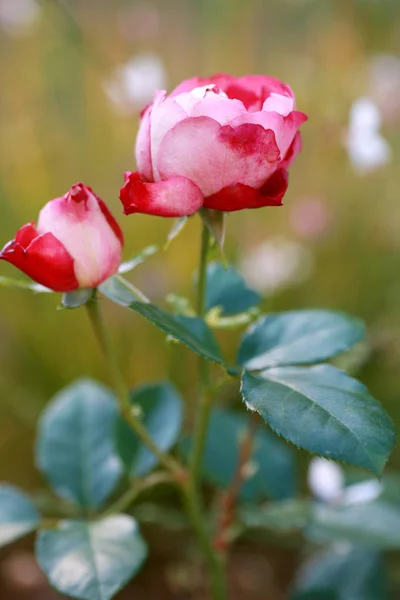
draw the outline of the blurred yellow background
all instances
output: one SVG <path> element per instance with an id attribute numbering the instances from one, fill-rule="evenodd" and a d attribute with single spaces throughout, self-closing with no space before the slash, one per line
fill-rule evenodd
<path id="1" fill-rule="evenodd" d="M 0 0 L 1 93 L 0 97 L 0 238 L 5 244 L 23 223 L 36 219 L 42 204 L 65 193 L 74 182 L 83 181 L 107 202 L 124 230 L 126 259 L 150 243 L 163 244 L 172 221 L 143 216 L 123 217 L 118 195 L 125 170 L 134 170 L 133 148 L 140 109 L 150 100 L 154 87 L 173 87 L 184 78 L 224 71 L 238 76 L 248 73 L 270 74 L 291 84 L 296 94 L 298 108 L 310 116 L 303 130 L 303 150 L 291 170 L 290 185 L 283 207 L 233 213 L 227 219 L 227 254 L 250 281 L 256 279 L 266 293 L 265 309 L 324 307 L 341 309 L 365 318 L 370 334 L 371 351 L 359 375 L 396 421 L 400 418 L 398 379 L 400 356 L 400 187 L 398 163 L 400 156 L 400 0 L 134 0 L 47 0 Z M 59 297 L 52 294 L 34 295 L 21 289 L 0 289 L 0 478 L 33 489 L 39 484 L 31 456 L 36 418 L 50 396 L 77 376 L 91 376 L 107 382 L 106 373 L 83 311 L 56 311 Z M 190 400 L 194 381 L 193 358 L 185 348 L 167 348 L 162 334 L 140 318 L 103 300 L 125 375 L 130 384 L 159 379 L 171 374 Z M 192 296 L 192 275 L 198 261 L 200 222 L 195 216 L 167 251 L 156 255 L 132 274 L 132 281 L 158 303 L 170 292 Z M 0 276 L 23 277 L 8 264 L 1 263 Z M 231 355 L 233 335 L 222 336 Z M 396 452 L 391 464 L 400 466 L 400 451 Z"/>

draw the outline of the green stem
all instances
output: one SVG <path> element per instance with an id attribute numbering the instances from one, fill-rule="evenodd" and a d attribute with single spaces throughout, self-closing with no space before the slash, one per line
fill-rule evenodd
<path id="1" fill-rule="evenodd" d="M 96 337 L 104 355 L 113 379 L 119 402 L 122 415 L 127 422 L 143 443 L 158 458 L 160 462 L 171 474 L 179 483 L 186 479 L 186 473 L 178 462 L 172 457 L 162 451 L 152 439 L 147 429 L 143 424 L 137 414 L 135 414 L 135 407 L 131 404 L 129 392 L 120 369 L 110 341 L 106 327 L 100 313 L 98 300 L 94 292 L 93 298 L 86 304 L 87 311 Z"/>
<path id="2" fill-rule="evenodd" d="M 203 224 L 201 240 L 201 250 L 198 276 L 197 299 L 196 307 L 198 316 L 203 317 L 205 313 L 206 305 L 206 295 L 207 273 L 207 264 L 210 241 L 210 232 L 207 226 Z"/>
<path id="3" fill-rule="evenodd" d="M 197 487 L 200 473 L 208 425 L 212 406 L 211 402 L 210 387 L 210 369 L 208 361 L 199 356 L 198 362 L 199 384 L 199 396 L 196 419 L 193 443 L 193 448 L 190 460 L 190 471 L 189 476 L 191 480 L 193 487 Z M 206 291 L 207 263 L 210 238 L 210 233 L 207 226 L 203 223 L 201 249 L 198 278 L 197 299 L 197 313 L 199 317 L 204 317 L 206 305 Z"/>
<path id="4" fill-rule="evenodd" d="M 213 600 L 226 600 L 227 596 L 226 587 L 224 557 L 215 551 L 212 543 L 211 536 L 208 532 L 205 526 L 205 520 L 200 503 L 198 494 L 196 489 L 193 489 L 189 482 L 189 486 L 185 488 L 185 501 L 187 513 L 194 529 L 196 533 L 199 546 L 208 566 L 211 583 L 212 594 Z"/>
<path id="5" fill-rule="evenodd" d="M 211 579 L 212 590 L 214 600 L 225 600 L 226 596 L 225 566 L 223 557 L 216 552 L 210 535 L 205 525 L 205 520 L 201 504 L 199 485 L 200 473 L 211 409 L 210 378 L 209 362 L 199 356 L 198 370 L 199 374 L 199 386 L 200 390 L 193 441 L 193 449 L 190 459 L 189 480 L 185 490 L 186 507 L 197 536 L 202 553 L 207 562 Z M 197 313 L 199 317 L 204 317 L 206 309 L 207 264 L 210 241 L 210 233 L 208 227 L 203 223 L 200 260 L 198 278 L 197 301 Z"/>
<path id="6" fill-rule="evenodd" d="M 134 482 L 131 487 L 106 510 L 102 515 L 104 517 L 120 513 L 127 509 L 138 496 L 144 491 L 157 485 L 164 483 L 172 483 L 171 475 L 162 471 L 158 471 L 148 476 L 147 478 Z"/>

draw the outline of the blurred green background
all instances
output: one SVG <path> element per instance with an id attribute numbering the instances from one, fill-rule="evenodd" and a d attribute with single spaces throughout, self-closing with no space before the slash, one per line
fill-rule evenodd
<path id="1" fill-rule="evenodd" d="M 134 170 L 133 148 L 140 110 L 150 98 L 153 87 L 176 85 L 181 79 L 223 71 L 239 76 L 248 73 L 270 74 L 291 84 L 296 94 L 298 108 L 310 116 L 303 130 L 303 150 L 291 170 L 291 181 L 283 207 L 233 213 L 227 219 L 227 255 L 252 282 L 255 277 L 266 292 L 265 309 L 322 307 L 339 308 L 364 318 L 369 327 L 371 351 L 359 375 L 398 423 L 400 419 L 398 375 L 400 360 L 400 183 L 397 166 L 400 154 L 400 0 L 135 0 L 47 0 L 0 0 L 1 91 L 0 96 L 0 237 L 6 243 L 23 223 L 35 219 L 44 202 L 64 194 L 73 183 L 82 180 L 106 200 L 125 231 L 127 259 L 146 245 L 164 242 L 172 221 L 143 216 L 123 217 L 118 196 L 125 170 Z M 36 419 L 42 407 L 55 392 L 75 378 L 88 375 L 107 382 L 105 371 L 83 311 L 56 311 L 59 297 L 6 288 L 0 290 L 0 479 L 34 489 L 39 483 L 31 454 Z M 168 348 L 161 333 L 129 312 L 103 302 L 126 377 L 131 385 L 171 375 L 190 400 L 193 395 L 194 360 L 184 348 Z M 132 274 L 132 281 L 158 303 L 170 292 L 193 296 L 192 275 L 198 260 L 200 224 L 196 216 L 166 252 L 156 255 Z M 355 100 L 367 96 L 380 114 L 383 129 L 370 133 L 381 140 L 391 158 L 380 165 L 354 166 L 345 147 L 351 131 L 364 149 L 375 141 L 349 127 L 349 112 Z M 20 277 L 9 264 L 0 264 L 0 275 Z M 396 450 L 390 462 L 400 467 L 400 451 Z M 233 335 L 225 336 L 226 349 L 232 352 Z"/>

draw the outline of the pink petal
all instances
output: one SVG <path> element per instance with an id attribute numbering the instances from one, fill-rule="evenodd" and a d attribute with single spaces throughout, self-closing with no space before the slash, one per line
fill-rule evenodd
<path id="1" fill-rule="evenodd" d="M 189 92 L 196 88 L 204 86 L 210 84 L 214 84 L 220 87 L 223 91 L 227 91 L 225 89 L 230 83 L 234 82 L 238 78 L 225 74 L 218 74 L 208 77 L 194 77 L 190 79 L 185 80 L 178 85 L 173 91 L 170 95 L 170 97 L 173 97 L 183 93 Z"/>
<path id="2" fill-rule="evenodd" d="M 236 98 L 241 100 L 248 110 L 252 112 L 261 110 L 263 103 L 271 93 L 275 93 L 285 95 L 294 98 L 294 94 L 289 86 L 272 77 L 257 75 L 250 75 L 235 79 L 227 85 L 221 85 L 221 87 L 230 98 Z"/>
<path id="3" fill-rule="evenodd" d="M 152 108 L 150 119 L 150 137 L 151 159 L 153 175 L 150 179 L 145 172 L 143 174 L 148 181 L 152 180 L 159 181 L 160 178 L 157 166 L 157 157 L 160 145 L 166 133 L 177 123 L 187 117 L 186 113 L 173 99 L 165 98 L 165 92 L 157 92 L 155 98 Z"/>
<path id="4" fill-rule="evenodd" d="M 262 111 L 257 112 L 248 113 L 232 121 L 231 124 L 234 127 L 246 122 L 247 123 L 259 124 L 267 130 L 271 130 L 274 132 L 277 144 L 283 158 L 286 154 L 301 124 L 307 120 L 307 116 L 303 113 L 296 111 L 291 112 L 286 118 L 276 112 Z"/>
<path id="5" fill-rule="evenodd" d="M 254 90 L 252 85 L 248 86 L 240 83 L 241 79 L 222 73 L 208 77 L 201 78 L 197 77 L 183 81 L 171 94 L 171 97 L 187 92 L 191 91 L 195 88 L 211 84 L 215 84 L 223 91 L 227 94 L 230 99 L 235 99 L 240 100 L 247 110 L 254 105 L 256 106 L 255 110 L 261 110 L 263 100 L 258 92 L 258 88 Z"/>
<path id="6" fill-rule="evenodd" d="M 100 198 L 96 196 L 100 209 L 109 226 L 116 236 L 120 243 L 122 248 L 124 244 L 124 239 L 123 234 L 121 229 L 108 208 L 105 202 Z"/>
<path id="7" fill-rule="evenodd" d="M 302 148 L 302 141 L 300 131 L 295 136 L 293 141 L 288 150 L 283 160 L 280 164 L 280 168 L 288 168 L 292 163 Z"/>
<path id="8" fill-rule="evenodd" d="M 125 173 L 125 186 L 121 189 L 120 198 L 124 206 L 124 213 L 127 214 L 141 213 L 166 217 L 179 217 L 194 214 L 203 204 L 203 195 L 197 186 L 191 181 L 184 177 L 173 177 L 165 181 L 153 183 L 147 183 L 141 178 L 140 173 Z"/>
<path id="9" fill-rule="evenodd" d="M 261 75 L 249 75 L 239 78 L 224 73 L 220 73 L 212 76 L 203 78 L 197 77 L 183 81 L 171 94 L 171 97 L 182 93 L 191 91 L 195 88 L 210 84 L 214 84 L 218 86 L 227 94 L 229 98 L 240 100 L 248 110 L 254 111 L 261 110 L 264 101 L 273 93 L 295 98 L 290 86 L 273 77 Z"/>
<path id="10" fill-rule="evenodd" d="M 146 179 L 151 180 L 153 177 L 153 171 L 151 157 L 150 125 L 152 109 L 152 104 L 144 110 L 137 135 L 135 153 L 137 167 Z"/>
<path id="11" fill-rule="evenodd" d="M 275 78 L 270 76 L 260 75 L 247 75 L 237 79 L 237 85 L 245 89 L 253 92 L 263 102 L 272 93 L 287 95 L 294 98 L 294 94 L 290 86 Z"/>
<path id="12" fill-rule="evenodd" d="M 189 92 L 198 87 L 202 87 L 200 86 L 205 85 L 211 81 L 207 78 L 201 78 L 196 76 L 196 77 L 191 78 L 183 81 L 170 93 L 169 97 L 174 97 L 180 94 Z"/>
<path id="13" fill-rule="evenodd" d="M 225 187 L 240 183 L 256 188 L 260 187 L 275 170 L 280 159 L 280 154 L 272 131 L 266 131 L 262 126 L 245 123 L 234 128 L 229 125 L 222 126 L 214 120 L 208 117 L 186 118 L 167 133 L 160 147 L 158 158 L 158 169 L 163 179 L 179 176 L 187 177 L 201 189 L 205 197 L 212 195 Z"/>
<path id="14" fill-rule="evenodd" d="M 197 102 L 193 107 L 189 114 L 190 117 L 195 117 L 206 116 L 210 117 L 222 125 L 223 125 L 244 114 L 247 112 L 242 102 L 218 96 L 215 94 L 208 94 L 205 98 Z"/>
<path id="15" fill-rule="evenodd" d="M 66 201 L 72 200 L 76 203 L 83 203 L 87 211 L 88 207 L 88 203 L 94 198 L 97 200 L 98 206 L 111 229 L 119 240 L 122 247 L 124 243 L 123 234 L 121 229 L 108 208 L 105 202 L 98 196 L 97 196 L 89 186 L 86 186 L 80 182 L 73 185 L 64 197 Z"/>
<path id="16" fill-rule="evenodd" d="M 225 124 L 235 118 L 247 112 L 243 104 L 238 100 L 229 99 L 223 91 L 216 85 L 211 84 L 201 87 L 195 88 L 189 92 L 184 93 L 174 96 L 174 100 L 185 112 L 189 117 L 208 116 L 219 122 L 221 124 Z"/>
<path id="17" fill-rule="evenodd" d="M 55 238 L 50 232 L 43 235 L 38 235 L 33 224 L 29 223 L 21 228 L 17 233 L 14 241 L 9 242 L 0 253 L 0 258 L 14 265 L 35 281 L 57 292 L 64 292 L 71 291 L 79 287 L 74 270 L 74 260 L 60 241 Z"/>
<path id="18" fill-rule="evenodd" d="M 244 209 L 257 208 L 268 206 L 280 206 L 283 197 L 288 187 L 288 179 L 287 172 L 282 169 L 278 169 L 259 190 L 246 185 L 240 184 L 226 187 L 215 194 L 207 198 L 204 203 L 205 208 L 230 212 Z"/>
<path id="19" fill-rule="evenodd" d="M 273 91 L 263 104 L 262 111 L 274 111 L 284 116 L 288 116 L 295 108 L 295 103 L 294 98 L 284 95 L 278 94 Z"/>

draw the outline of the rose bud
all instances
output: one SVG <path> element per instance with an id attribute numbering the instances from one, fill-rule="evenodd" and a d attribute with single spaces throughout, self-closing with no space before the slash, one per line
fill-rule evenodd
<path id="1" fill-rule="evenodd" d="M 153 102 L 143 113 L 136 144 L 137 173 L 125 173 L 125 185 L 120 195 L 126 214 L 138 212 L 169 217 L 190 215 L 202 207 L 223 211 L 230 211 L 267 206 L 281 205 L 288 184 L 287 169 L 301 148 L 299 128 L 307 119 L 305 114 L 295 110 L 295 97 L 290 87 L 276 79 L 265 76 L 247 76 L 240 78 L 224 75 L 217 75 L 207 79 L 196 78 L 182 82 L 168 97 L 164 91 L 156 92 Z"/>
<path id="2" fill-rule="evenodd" d="M 32 223 L 25 224 L 17 233 L 15 239 L 6 244 L 0 254 L 0 258 L 11 263 L 37 282 L 57 292 L 66 292 L 81 288 L 93 288 L 114 274 L 120 265 L 123 242 L 122 232 L 103 200 L 96 196 L 89 187 L 79 183 L 72 187 L 66 195 L 48 202 L 40 212 L 37 227 Z"/>

